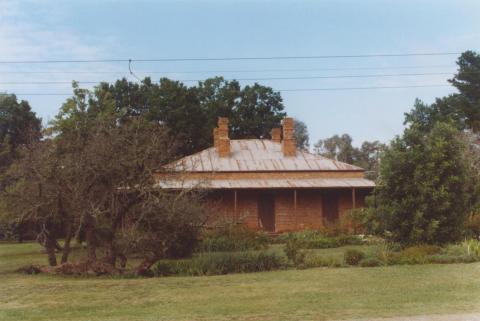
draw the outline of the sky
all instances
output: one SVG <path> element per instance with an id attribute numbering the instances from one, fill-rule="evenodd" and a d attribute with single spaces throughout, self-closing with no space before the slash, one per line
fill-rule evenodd
<path id="1" fill-rule="evenodd" d="M 136 81 L 128 72 L 128 62 L 79 63 L 15 64 L 6 62 L 32 60 L 67 60 L 256 57 L 395 54 L 400 53 L 458 53 L 467 50 L 480 50 L 480 0 L 413 0 L 257 1 L 120 1 L 38 1 L 0 0 L 0 92 L 16 93 L 19 99 L 28 100 L 36 113 L 46 122 L 53 118 L 71 90 L 70 81 L 77 80 L 85 89 L 95 86 L 87 82 L 111 81 L 123 77 Z M 416 98 L 431 103 L 434 99 L 456 91 L 446 82 L 455 73 L 457 54 L 437 56 L 421 56 L 313 59 L 210 61 L 134 62 L 131 67 L 138 77 L 150 76 L 154 81 L 164 77 L 185 81 L 186 85 L 194 85 L 195 81 L 221 75 L 227 79 L 252 79 L 240 81 L 242 85 L 252 84 L 256 81 L 281 92 L 287 114 L 306 122 L 312 145 L 320 139 L 343 133 L 351 134 L 357 146 L 366 140 L 387 142 L 403 130 L 404 113 L 411 109 Z M 343 89 L 338 88 L 426 86 L 417 88 Z M 297 79 L 301 77 L 327 77 L 356 76 L 348 78 Z M 66 82 L 59 84 L 28 84 L 28 82 Z M 268 80 L 263 78 L 297 78 Z M 40 93 L 57 95 L 31 95 Z"/>

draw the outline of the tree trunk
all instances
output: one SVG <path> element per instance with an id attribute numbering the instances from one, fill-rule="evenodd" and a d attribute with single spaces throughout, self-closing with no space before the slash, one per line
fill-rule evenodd
<path id="1" fill-rule="evenodd" d="M 92 225 L 88 224 L 86 227 L 86 231 L 85 235 L 87 247 L 87 261 L 91 262 L 96 261 L 96 239 L 94 229 Z"/>
<path id="2" fill-rule="evenodd" d="M 65 239 L 61 261 L 62 264 L 67 262 L 68 261 L 68 257 L 70 253 L 70 245 L 73 234 L 73 229 L 72 224 L 70 221 L 67 226 L 67 231 Z"/>
<path id="3" fill-rule="evenodd" d="M 48 261 L 50 266 L 56 266 L 57 264 L 56 256 L 55 251 L 55 246 L 56 240 L 48 235 L 47 234 L 45 242 L 45 246 L 46 252 L 48 256 Z"/>
<path id="4" fill-rule="evenodd" d="M 113 241 L 113 238 L 109 238 L 105 245 L 105 262 L 115 267 L 117 255 L 116 254 Z"/>

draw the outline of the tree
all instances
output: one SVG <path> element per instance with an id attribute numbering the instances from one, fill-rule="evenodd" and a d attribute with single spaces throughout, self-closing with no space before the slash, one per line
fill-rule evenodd
<path id="1" fill-rule="evenodd" d="M 6 172 L 11 165 L 20 157 L 20 151 L 23 147 L 31 142 L 38 141 L 41 137 L 41 121 L 31 110 L 29 103 L 23 100 L 18 102 L 16 96 L 12 94 L 0 94 L 0 194 L 10 184 L 8 176 Z M 15 238 L 21 241 L 25 235 L 30 236 L 31 227 L 16 221 L 8 223 L 2 221 L 8 220 L 2 216 L 9 214 L 4 211 L 0 217 L 0 238 Z"/>
<path id="2" fill-rule="evenodd" d="M 308 150 L 309 148 L 309 135 L 308 130 L 306 125 L 303 121 L 296 119 L 294 121 L 294 134 L 296 141 L 296 147 L 304 150 Z"/>
<path id="3" fill-rule="evenodd" d="M 342 136 L 336 135 L 326 139 L 320 140 L 314 145 L 314 150 L 317 154 L 343 162 L 353 164 L 355 157 L 355 150 L 352 144 L 352 140 L 351 136 L 347 134 L 340 135 Z"/>
<path id="4" fill-rule="evenodd" d="M 471 129 L 475 132 L 480 131 L 480 60 L 480 56 L 478 53 L 471 51 L 463 52 L 457 61 L 458 70 L 453 79 L 449 80 L 452 85 L 456 87 L 459 91 L 462 99 L 458 99 L 458 110 L 463 116 L 466 128 Z"/>
<path id="5" fill-rule="evenodd" d="M 355 150 L 355 159 L 353 164 L 362 168 L 365 169 L 365 177 L 369 179 L 376 180 L 378 176 L 379 169 L 380 159 L 381 154 L 385 148 L 385 144 L 381 143 L 378 141 L 368 142 L 370 141 L 366 141 L 362 143 L 360 148 Z"/>
<path id="6" fill-rule="evenodd" d="M 44 247 L 48 256 L 49 264 L 53 266 L 57 264 L 55 253 L 58 238 L 62 236 L 62 226 L 64 222 L 61 184 L 57 183 L 61 176 L 61 167 L 56 158 L 54 148 L 49 141 L 36 141 L 23 148 L 20 152 L 21 156 L 8 170 L 6 174 L 9 178 L 10 183 L 3 192 L 2 196 L 4 203 L 5 219 L 18 224 L 28 224 L 33 226 L 39 240 Z"/>
<path id="7" fill-rule="evenodd" d="M 0 94 L 0 171 L 4 171 L 18 156 L 17 149 L 35 139 L 38 140 L 41 136 L 41 121 L 32 110 L 28 102 L 24 101 L 18 102 L 16 96 L 12 94 Z"/>
<path id="8" fill-rule="evenodd" d="M 162 78 L 158 84 L 153 83 L 149 78 L 145 78 L 141 83 L 131 83 L 124 79 L 118 81 L 113 84 L 101 83 L 95 93 L 96 100 L 109 99 L 115 111 L 124 117 L 137 116 L 143 116 L 153 121 L 159 121 L 169 128 L 169 134 L 179 142 L 178 156 L 190 154 L 211 146 L 213 141 L 213 129 L 216 125 L 219 116 L 230 118 L 230 138 L 259 138 L 268 136 L 272 128 L 279 126 L 281 119 L 285 116 L 281 95 L 270 88 L 257 84 L 241 88 L 238 81 L 228 81 L 219 76 L 199 82 L 197 86 L 188 87 L 180 82 Z"/>
<path id="9" fill-rule="evenodd" d="M 252 86 L 245 86 L 240 93 L 239 99 L 233 110 L 230 129 L 232 138 L 261 138 L 269 137 L 272 128 L 279 127 L 282 119 L 285 117 L 284 108 L 281 96 L 279 92 L 274 92 L 272 88 L 263 86 L 256 83 Z"/>
<path id="10" fill-rule="evenodd" d="M 440 121 L 445 122 L 450 122 L 457 128 L 461 130 L 471 130 L 476 133 L 480 130 L 480 55 L 472 51 L 467 51 L 461 54 L 457 61 L 458 69 L 454 77 L 449 82 L 458 89 L 459 93 L 436 99 L 430 106 L 417 99 L 411 112 L 405 114 L 405 124 L 418 124 L 420 130 L 427 132 L 432 129 L 436 122 Z"/>
<path id="11" fill-rule="evenodd" d="M 376 179 L 378 175 L 378 170 L 381 153 L 386 146 L 378 141 L 371 142 L 367 141 L 363 142 L 360 148 L 357 148 L 352 145 L 352 140 L 351 136 L 347 134 L 340 135 L 335 135 L 329 138 L 323 140 L 319 140 L 314 146 L 314 152 L 325 157 L 348 163 L 365 169 L 365 176 L 370 179 Z"/>
<path id="12" fill-rule="evenodd" d="M 144 115 L 126 115 L 121 109 L 117 108 L 113 97 L 107 92 L 92 92 L 79 88 L 74 83 L 74 95 L 64 103 L 60 111 L 45 132 L 50 133 L 45 139 L 25 146 L 22 150 L 22 157 L 10 167 L 9 174 L 12 183 L 3 195 L 11 219 L 31 223 L 35 225 L 48 255 L 50 265 L 57 265 L 55 253 L 58 238 L 65 238 L 61 263 L 68 261 L 71 240 L 75 238 L 86 242 L 87 262 L 91 267 L 100 259 L 114 268 L 119 257 L 123 267 L 134 244 L 141 243 L 143 250 L 133 254 L 144 259 L 139 269 L 143 270 L 162 256 L 188 255 L 198 239 L 197 234 L 203 224 L 205 212 L 200 198 L 197 194 L 181 192 L 166 192 L 154 188 L 156 171 L 162 171 L 162 165 L 172 160 L 176 145 L 164 123 L 149 119 Z M 99 255 L 99 248 L 106 250 L 103 255 Z"/>
<path id="13" fill-rule="evenodd" d="M 418 99 L 415 100 L 414 107 L 409 113 L 405 113 L 405 118 L 404 125 L 411 125 L 415 124 L 419 130 L 421 130 L 426 133 L 430 131 L 434 127 L 437 122 L 449 122 L 458 129 L 462 130 L 466 128 L 464 112 L 459 109 L 459 107 L 464 99 L 462 96 L 457 94 L 453 94 L 448 96 L 440 98 L 436 98 L 435 102 L 429 105 Z"/>
<path id="14" fill-rule="evenodd" d="M 376 191 L 377 207 L 375 214 L 383 229 L 392 233 L 393 239 L 404 243 L 443 243 L 460 240 L 463 232 L 463 225 L 466 217 L 478 205 L 478 173 L 474 172 L 469 159 L 464 157 L 467 147 L 458 130 L 451 123 L 437 122 L 433 127 L 431 131 L 426 134 L 416 126 L 412 126 L 406 129 L 402 137 L 395 138 L 383 154 L 380 170 L 380 176 Z"/>

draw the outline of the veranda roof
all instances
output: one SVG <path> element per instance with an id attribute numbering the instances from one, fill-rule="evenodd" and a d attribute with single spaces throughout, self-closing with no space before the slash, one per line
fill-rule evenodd
<path id="1" fill-rule="evenodd" d="M 168 189 L 190 189 L 194 188 L 217 189 L 251 189 L 274 188 L 353 188 L 372 188 L 376 185 L 374 182 L 364 178 L 316 178 L 314 179 L 233 179 L 227 180 L 223 179 L 201 180 L 183 179 L 185 180 L 161 180 L 157 181 L 157 187 Z"/>

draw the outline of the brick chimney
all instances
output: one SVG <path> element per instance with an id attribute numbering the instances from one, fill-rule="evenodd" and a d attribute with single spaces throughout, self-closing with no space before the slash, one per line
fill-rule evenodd
<path id="1" fill-rule="evenodd" d="M 273 142 L 280 143 L 281 141 L 281 128 L 273 128 L 271 131 L 271 139 Z"/>
<path id="2" fill-rule="evenodd" d="M 214 128 L 214 145 L 217 150 L 219 157 L 228 157 L 230 154 L 230 140 L 228 134 L 229 130 L 228 125 L 228 118 L 224 117 L 218 117 L 218 128 Z"/>
<path id="3" fill-rule="evenodd" d="M 290 156 L 296 156 L 296 142 L 294 136 L 294 122 L 293 118 L 289 117 L 285 117 L 282 122 L 283 133 L 283 137 L 282 146 L 283 155 L 287 157 Z"/>

